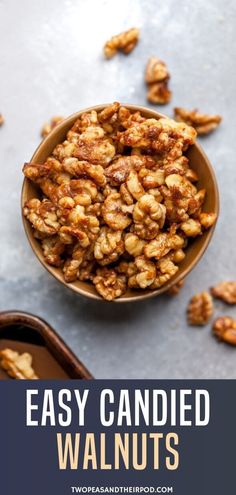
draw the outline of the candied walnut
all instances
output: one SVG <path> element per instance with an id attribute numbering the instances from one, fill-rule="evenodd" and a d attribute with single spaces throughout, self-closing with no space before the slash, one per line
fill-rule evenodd
<path id="1" fill-rule="evenodd" d="M 155 263 L 152 262 L 143 256 L 137 256 L 135 259 L 134 264 L 134 268 L 136 271 L 136 273 L 130 276 L 128 280 L 128 286 L 131 288 L 140 288 L 144 289 L 148 287 L 154 282 L 156 275 L 156 270 Z"/>
<path id="2" fill-rule="evenodd" d="M 104 54 L 107 59 L 108 59 L 112 58 L 119 50 L 125 54 L 129 54 L 135 47 L 138 41 L 139 37 L 139 29 L 135 28 L 132 28 L 127 31 L 121 33 L 112 37 L 109 41 L 107 41 L 104 47 Z"/>
<path id="3" fill-rule="evenodd" d="M 232 317 L 228 316 L 224 316 L 216 319 L 212 326 L 213 333 L 218 339 L 227 343 L 235 346 L 236 344 L 236 322 Z"/>
<path id="4" fill-rule="evenodd" d="M 96 275 L 93 279 L 93 282 L 97 291 L 102 297 L 108 301 L 111 301 L 119 297 L 126 292 L 126 278 L 123 274 L 119 274 L 114 270 L 106 267 L 96 269 Z"/>
<path id="5" fill-rule="evenodd" d="M 145 193 L 145 191 L 141 183 L 140 183 L 138 175 L 136 171 L 131 171 L 127 179 L 126 185 L 128 190 L 133 197 L 137 200 L 139 200 Z"/>
<path id="6" fill-rule="evenodd" d="M 78 243 L 74 247 L 72 253 L 72 257 L 69 259 L 67 259 L 64 265 L 63 270 L 64 278 L 67 283 L 73 282 L 79 278 L 79 271 L 89 252 Z"/>
<path id="7" fill-rule="evenodd" d="M 184 238 L 176 234 L 166 233 L 161 233 L 156 236 L 156 238 L 152 240 L 144 247 L 144 252 L 148 259 L 153 257 L 159 260 L 160 259 L 167 254 L 172 250 L 176 250 L 181 249 L 184 245 Z"/>
<path id="8" fill-rule="evenodd" d="M 149 84 L 149 88 L 147 94 L 147 99 L 150 103 L 162 105 L 168 104 L 170 102 L 172 94 L 168 87 L 168 81 L 161 81 L 163 82 L 152 83 L 154 84 Z"/>
<path id="9" fill-rule="evenodd" d="M 4 118 L 2 114 L 0 112 L 0 125 L 1 127 L 4 123 Z"/>
<path id="10" fill-rule="evenodd" d="M 49 163 L 45 162 L 47 163 L 40 164 L 30 163 L 25 163 L 23 167 L 23 172 L 25 176 L 26 177 L 34 182 L 36 182 L 45 177 L 48 177 L 50 173 L 51 168 Z"/>
<path id="11" fill-rule="evenodd" d="M 61 241 L 58 235 L 47 238 L 42 239 L 42 246 L 44 257 L 48 264 L 52 265 L 53 266 L 59 267 L 62 265 L 63 261 L 61 257 L 65 250 L 65 246 Z"/>
<path id="12" fill-rule="evenodd" d="M 53 157 L 54 157 L 61 162 L 67 157 L 71 157 L 76 149 L 76 144 L 68 141 L 67 140 L 62 143 L 63 144 L 58 144 L 53 151 Z"/>
<path id="13" fill-rule="evenodd" d="M 64 119 L 64 117 L 60 116 L 54 116 L 49 123 L 45 123 L 41 130 L 41 135 L 44 139 L 60 122 L 62 122 Z"/>
<path id="14" fill-rule="evenodd" d="M 188 305 L 187 311 L 188 321 L 189 324 L 199 326 L 207 324 L 213 314 L 213 303 L 211 295 L 207 292 L 203 292 L 193 296 Z"/>
<path id="15" fill-rule="evenodd" d="M 104 123 L 108 121 L 119 111 L 120 107 L 120 103 L 118 102 L 114 102 L 114 103 L 110 105 L 103 110 L 98 114 L 98 119 L 100 123 Z"/>
<path id="16" fill-rule="evenodd" d="M 62 165 L 63 169 L 73 177 L 79 178 L 90 179 L 94 181 L 98 186 L 105 186 L 106 182 L 106 178 L 104 172 L 104 168 L 100 165 L 95 165 L 85 161 L 80 161 L 74 157 L 72 157 L 63 159 Z"/>
<path id="17" fill-rule="evenodd" d="M 107 196 L 103 204 L 102 209 L 102 215 L 104 220 L 109 227 L 115 230 L 123 230 L 127 228 L 130 224 L 132 220 L 125 208 L 127 206 L 123 202 L 120 193 L 112 193 Z"/>
<path id="18" fill-rule="evenodd" d="M 210 115 L 201 113 L 196 110 L 189 110 L 182 108 L 178 107 L 174 109 L 175 119 L 180 122 L 184 122 L 189 125 L 196 129 L 198 135 L 204 135 L 209 133 L 213 131 L 218 127 L 222 120 L 221 116 L 217 115 Z"/>
<path id="19" fill-rule="evenodd" d="M 126 184 L 124 182 L 122 185 L 121 183 L 120 190 L 119 190 L 122 200 L 128 205 L 133 205 L 134 201 L 134 199 L 130 192 L 129 191 Z"/>
<path id="20" fill-rule="evenodd" d="M 155 57 L 150 57 L 147 64 L 145 76 L 146 83 L 150 84 L 152 83 L 159 82 L 164 80 L 169 79 L 170 75 L 168 72 L 167 67 L 165 63 L 159 59 Z"/>
<path id="21" fill-rule="evenodd" d="M 84 160 L 95 164 L 99 164 L 105 166 L 111 162 L 115 155 L 115 146 L 107 139 L 98 139 L 96 140 L 87 142 L 81 140 L 78 144 L 74 151 L 73 156 L 80 160 Z"/>
<path id="22" fill-rule="evenodd" d="M 151 167 L 155 165 L 155 161 L 151 157 L 147 156 L 142 156 L 133 155 L 129 156 L 121 156 L 105 169 L 105 175 L 109 181 L 111 185 L 117 186 L 125 182 L 129 175 L 132 170 L 139 171 L 143 167 Z"/>
<path id="23" fill-rule="evenodd" d="M 185 149 L 191 144 L 193 144 L 196 136 L 196 131 L 192 128 L 183 123 L 177 123 L 173 120 L 166 118 L 162 118 L 158 120 L 154 119 L 147 119 L 143 122 L 134 124 L 129 127 L 125 131 L 118 133 L 117 138 L 122 145 L 146 149 L 157 153 L 170 160 L 174 160 L 180 157 Z"/>
<path id="24" fill-rule="evenodd" d="M 147 98 L 150 103 L 159 104 L 165 104 L 169 103 L 172 94 L 168 87 L 168 81 L 170 77 L 167 67 L 165 63 L 159 59 L 155 57 L 151 57 L 148 61 L 146 69 L 145 77 L 146 83 L 148 87 Z"/>
<path id="25" fill-rule="evenodd" d="M 157 289 L 161 287 L 166 283 L 175 275 L 179 268 L 173 262 L 167 255 L 166 257 L 164 257 L 158 261 L 156 266 L 157 270 L 157 275 L 151 286 L 152 289 Z"/>
<path id="26" fill-rule="evenodd" d="M 174 295 L 174 296 L 179 294 L 179 293 L 183 287 L 185 283 L 184 279 L 182 280 L 181 280 L 177 283 L 172 286 L 168 291 L 169 296 L 170 295 Z"/>
<path id="27" fill-rule="evenodd" d="M 96 240 L 94 248 L 94 256 L 100 265 L 106 265 L 113 262 L 117 260 L 122 253 L 123 255 L 124 249 L 124 242 L 122 238 L 122 231 L 117 230 L 113 230 L 105 226 L 101 228 L 99 235 Z"/>
<path id="28" fill-rule="evenodd" d="M 125 233 L 125 248 L 126 250 L 130 255 L 135 257 L 143 254 L 143 250 L 146 244 L 146 242 L 138 237 L 136 234 L 131 233 L 127 233 L 126 235 Z"/>
<path id="29" fill-rule="evenodd" d="M 203 228 L 208 229 L 216 222 L 217 216 L 215 213 L 206 213 L 202 212 L 201 214 L 200 212 L 199 219 L 201 224 Z"/>
<path id="30" fill-rule="evenodd" d="M 28 379 L 32 380 L 34 379 L 38 379 L 38 377 L 33 369 L 32 364 L 33 359 L 31 355 L 27 352 L 20 354 L 18 352 L 8 348 L 0 351 L 0 365 L 7 373 L 11 377 L 17 379 Z"/>
<path id="31" fill-rule="evenodd" d="M 134 227 L 133 225 L 134 232 L 144 239 L 153 239 L 164 225 L 165 221 L 166 207 L 162 204 L 157 202 L 155 198 L 150 194 L 143 194 L 137 202 L 134 207 L 133 213 Z"/>
<path id="32" fill-rule="evenodd" d="M 60 225 L 57 216 L 55 207 L 50 201 L 45 199 L 41 201 L 37 199 L 31 199 L 25 203 L 23 211 L 24 215 L 31 223 L 34 228 L 35 229 L 43 234 L 49 235 L 53 235 L 59 231 Z"/>
<path id="33" fill-rule="evenodd" d="M 214 297 L 222 300 L 228 304 L 236 304 L 236 282 L 234 281 L 228 281 L 220 283 L 214 287 L 211 288 L 211 293 Z"/>
<path id="34" fill-rule="evenodd" d="M 145 168 L 141 168 L 138 175 L 145 190 L 154 189 L 164 184 L 165 180 L 165 175 L 164 170 L 159 169 L 155 170 L 150 170 Z"/>
<path id="35" fill-rule="evenodd" d="M 189 219 L 182 223 L 181 222 L 180 228 L 185 234 L 188 237 L 195 237 L 201 234 L 201 225 L 199 221 L 191 218 L 189 218 Z"/>

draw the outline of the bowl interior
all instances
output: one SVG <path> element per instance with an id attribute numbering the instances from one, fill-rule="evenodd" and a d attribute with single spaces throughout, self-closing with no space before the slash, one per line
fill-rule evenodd
<path id="1" fill-rule="evenodd" d="M 175 276 L 165 285 L 157 290 L 128 290 L 124 296 L 115 300 L 115 302 L 125 302 L 143 299 L 157 295 L 165 292 L 169 289 L 176 283 L 183 278 L 192 270 L 203 254 L 209 243 L 214 231 L 214 227 L 204 232 L 203 235 L 190 242 L 186 250 L 186 256 L 179 266 L 179 270 Z M 197 143 L 189 148 L 186 154 L 190 160 L 190 165 L 192 169 L 196 171 L 199 177 L 197 187 L 206 189 L 207 193 L 204 205 L 204 211 L 218 214 L 219 206 L 219 197 L 215 174 L 209 161 L 199 144 Z M 80 117 L 82 113 L 90 111 L 94 109 L 98 111 L 102 110 L 106 105 L 101 105 L 89 108 L 74 114 L 59 124 L 39 146 L 32 157 L 31 161 L 37 163 L 43 163 L 52 152 L 56 145 L 64 140 L 68 131 L 72 126 L 76 119 Z M 23 221 L 26 233 L 32 248 L 40 261 L 51 274 L 58 280 L 68 287 L 79 293 L 94 299 L 102 299 L 97 293 L 93 285 L 87 282 L 78 281 L 68 284 L 65 281 L 61 270 L 47 264 L 44 259 L 40 245 L 33 235 L 33 231 L 29 222 L 23 216 Z M 40 197 L 40 191 L 35 184 L 25 178 L 23 183 L 22 194 L 22 206 L 28 200 L 34 197 Z M 159 118 L 164 115 L 140 106 L 126 104 L 126 107 L 132 111 L 140 111 L 146 118 Z"/>

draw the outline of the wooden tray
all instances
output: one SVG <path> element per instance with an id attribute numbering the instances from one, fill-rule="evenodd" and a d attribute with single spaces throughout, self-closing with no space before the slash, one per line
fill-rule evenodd
<path id="1" fill-rule="evenodd" d="M 29 352 L 33 357 L 33 366 L 36 373 L 40 379 L 89 379 L 93 378 L 90 373 L 83 364 L 73 353 L 50 325 L 40 318 L 28 313 L 16 311 L 9 311 L 7 312 L 0 312 L 0 350 L 8 347 L 19 352 Z M 5 371 L 0 368 L 0 379 L 5 379 L 9 378 Z"/>

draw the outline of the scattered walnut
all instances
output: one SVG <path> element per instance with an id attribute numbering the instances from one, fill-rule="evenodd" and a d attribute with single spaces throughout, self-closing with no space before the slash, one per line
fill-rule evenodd
<path id="1" fill-rule="evenodd" d="M 235 346 L 236 344 L 236 322 L 232 317 L 228 316 L 224 316 L 216 319 L 213 325 L 212 329 L 214 334 L 218 339 Z"/>
<path id="2" fill-rule="evenodd" d="M 188 322 L 191 325 L 205 325 L 209 321 L 213 314 L 213 303 L 211 295 L 207 292 L 203 292 L 193 296 L 189 303 L 187 310 Z"/>
<path id="3" fill-rule="evenodd" d="M 222 120 L 221 116 L 217 115 L 211 115 L 199 113 L 198 110 L 188 110 L 178 107 L 174 109 L 175 119 L 180 122 L 184 122 L 189 125 L 196 129 L 198 135 L 202 135 L 207 134 L 215 130 L 218 126 Z"/>
<path id="4" fill-rule="evenodd" d="M 4 124 L 4 118 L 2 114 L 0 112 L 0 126 Z"/>
<path id="5" fill-rule="evenodd" d="M 212 226 L 217 217 L 213 212 L 205 213 L 203 209 L 206 191 L 197 187 L 197 174 L 190 168 L 191 163 L 184 153 L 195 140 L 196 132 L 192 127 L 167 118 L 147 119 L 139 112 L 133 112 L 115 102 L 99 111 L 84 112 L 67 133 L 64 141 L 58 144 L 44 163 L 26 163 L 23 168 L 25 177 L 36 184 L 41 194 L 40 199 L 34 197 L 25 203 L 23 213 L 32 225 L 34 234 L 40 244 L 47 263 L 61 270 L 67 283 L 83 280 L 93 284 L 102 297 L 111 300 L 123 294 L 127 286 L 139 289 L 146 288 L 154 290 L 163 286 L 177 273 L 179 264 L 184 259 L 187 239 L 201 234 L 203 230 Z M 165 65 L 159 62 L 149 66 L 147 80 L 149 84 L 163 83 L 169 76 Z"/>
<path id="6" fill-rule="evenodd" d="M 49 123 L 45 123 L 41 130 L 41 135 L 44 139 L 60 122 L 62 122 L 64 119 L 64 117 L 58 116 L 54 116 Z"/>
<path id="7" fill-rule="evenodd" d="M 20 354 L 16 351 L 12 351 L 14 350 L 7 348 L 0 351 L 0 365 L 7 373 L 11 377 L 17 379 L 38 379 L 38 377 L 35 373 L 34 369 L 32 367 L 32 358 L 31 354 L 27 353 Z"/>
<path id="8" fill-rule="evenodd" d="M 170 77 L 166 64 L 159 59 L 155 57 L 151 57 L 148 61 L 146 69 L 145 77 L 146 83 L 148 87 L 147 98 L 150 103 L 159 104 L 165 104 L 169 103 L 172 94 L 168 87 L 168 81 Z"/>
<path id="9" fill-rule="evenodd" d="M 126 276 L 119 274 L 117 274 L 115 270 L 105 267 L 103 268 L 98 268 L 96 272 L 96 276 L 93 278 L 93 282 L 95 285 L 97 292 L 105 299 L 109 301 L 119 297 L 126 292 Z"/>
<path id="10" fill-rule="evenodd" d="M 139 37 L 139 29 L 135 28 L 132 28 L 127 31 L 114 36 L 108 41 L 106 43 L 104 47 L 104 54 L 107 59 L 108 59 L 112 58 L 119 50 L 125 54 L 129 54 L 135 47 L 138 41 Z"/>
<path id="11" fill-rule="evenodd" d="M 183 280 L 185 279 L 181 280 L 177 283 L 172 286 L 168 291 L 168 294 L 171 295 L 178 295 L 180 291 L 184 285 L 185 281 Z"/>
<path id="12" fill-rule="evenodd" d="M 227 281 L 225 282 L 220 283 L 216 286 L 211 288 L 211 294 L 216 298 L 218 298 L 229 304 L 236 304 L 236 282 L 234 281 Z"/>

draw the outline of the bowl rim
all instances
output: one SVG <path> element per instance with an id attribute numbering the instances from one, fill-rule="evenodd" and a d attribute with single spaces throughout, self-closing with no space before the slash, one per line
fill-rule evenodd
<path id="1" fill-rule="evenodd" d="M 159 289 L 149 291 L 145 293 L 140 293 L 130 296 L 125 294 L 119 298 L 110 301 L 114 303 L 135 302 L 151 298 L 165 293 L 174 285 L 183 279 L 193 270 L 200 260 L 205 252 L 211 240 L 216 227 L 220 209 L 220 204 L 219 191 L 217 182 L 215 172 L 205 152 L 199 142 L 195 141 L 193 145 L 197 148 L 205 161 L 210 172 L 215 195 L 215 212 L 217 216 L 216 220 L 213 226 L 206 232 L 206 236 L 203 244 L 190 264 L 172 281 L 171 280 Z M 27 185 L 31 181 L 25 177 L 23 181 L 21 193 L 21 213 L 24 229 L 30 245 L 37 258 L 47 271 L 55 278 L 67 288 L 77 293 L 90 299 L 97 300 L 104 302 L 108 302 L 95 292 L 91 293 L 85 289 L 72 283 L 67 283 L 59 274 L 59 272 L 54 272 L 52 267 L 46 263 L 42 256 L 37 253 L 34 246 L 32 231 L 30 224 L 23 214 L 23 208 L 25 200 L 24 196 Z M 83 113 L 87 113 L 93 110 L 99 112 L 112 103 L 105 103 L 85 108 L 70 115 L 61 122 L 51 131 L 47 137 L 42 140 L 34 152 L 30 160 L 33 163 L 38 154 L 51 140 L 55 133 L 62 129 L 70 123 L 72 127 L 74 121 L 80 117 Z M 153 115 L 153 118 L 171 118 L 164 114 L 155 110 L 145 106 L 127 103 L 120 104 L 132 111 L 139 111 L 142 113 L 148 113 Z"/>

